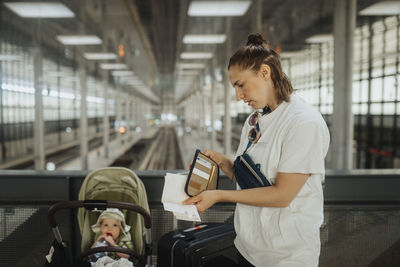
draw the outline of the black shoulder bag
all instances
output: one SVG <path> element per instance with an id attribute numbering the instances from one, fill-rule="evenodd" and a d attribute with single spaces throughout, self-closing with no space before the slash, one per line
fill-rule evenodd
<path id="1" fill-rule="evenodd" d="M 249 141 L 246 149 L 242 155 L 238 156 L 234 162 L 234 174 L 237 182 L 241 188 L 241 189 L 245 189 L 261 187 L 269 186 L 271 185 L 268 180 L 260 170 L 259 164 L 255 164 L 251 158 L 246 152 L 252 143 Z"/>

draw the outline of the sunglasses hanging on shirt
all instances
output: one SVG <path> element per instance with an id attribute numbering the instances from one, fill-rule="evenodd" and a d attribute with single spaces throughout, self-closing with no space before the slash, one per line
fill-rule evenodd
<path id="1" fill-rule="evenodd" d="M 260 165 L 255 163 L 250 156 L 246 153 L 248 148 L 253 144 L 257 143 L 261 136 L 260 129 L 258 121 L 261 117 L 261 114 L 256 110 L 249 119 L 249 125 L 254 127 L 249 131 L 248 138 L 249 142 L 243 154 L 237 157 L 234 163 L 234 176 L 241 189 L 245 189 L 270 186 L 271 184 L 267 177 L 262 173 L 260 169 Z M 272 111 L 268 106 L 263 109 L 262 116 Z"/>
<path id="2" fill-rule="evenodd" d="M 271 112 L 271 110 L 267 105 L 263 110 L 262 114 L 259 113 L 261 112 L 256 111 L 253 113 L 249 119 L 249 125 L 254 127 L 249 131 L 248 136 L 248 138 L 249 142 L 253 143 L 257 143 L 261 136 L 260 128 L 259 125 L 258 121 L 262 115 L 263 115 L 267 114 Z"/>

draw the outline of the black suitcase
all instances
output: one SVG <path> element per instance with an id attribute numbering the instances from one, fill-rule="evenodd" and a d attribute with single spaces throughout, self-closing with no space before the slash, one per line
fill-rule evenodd
<path id="1" fill-rule="evenodd" d="M 157 255 L 157 267 L 212 267 L 235 266 L 238 261 L 238 253 L 233 242 L 236 235 L 233 224 L 227 224 L 207 223 L 206 227 L 190 231 L 181 230 L 173 231 L 162 236 L 158 242 Z"/>

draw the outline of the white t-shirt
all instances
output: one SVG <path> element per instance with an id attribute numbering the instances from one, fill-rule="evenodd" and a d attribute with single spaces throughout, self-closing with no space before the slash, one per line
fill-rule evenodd
<path id="1" fill-rule="evenodd" d="M 283 102 L 272 112 L 262 116 L 259 120 L 261 135 L 260 140 L 246 151 L 256 164 L 260 164 L 260 171 L 274 184 L 278 172 L 311 174 L 302 188 L 288 207 L 282 208 L 268 208 L 237 204 L 235 215 L 235 229 L 237 234 L 235 244 L 240 253 L 251 263 L 256 266 L 286 266 L 290 267 L 297 266 L 305 267 L 310 266 L 318 266 L 320 250 L 320 242 L 319 229 L 323 221 L 323 194 L 322 187 L 325 172 L 324 163 L 330 140 L 328 128 L 320 113 L 296 94 L 292 94 L 289 102 Z M 247 119 L 243 127 L 237 156 L 243 153 L 248 143 L 248 133 L 251 128 Z"/>

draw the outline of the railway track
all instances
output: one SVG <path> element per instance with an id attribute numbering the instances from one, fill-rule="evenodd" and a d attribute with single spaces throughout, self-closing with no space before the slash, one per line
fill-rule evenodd
<path id="1" fill-rule="evenodd" d="M 156 135 L 152 138 L 144 138 L 131 147 L 126 153 L 114 161 L 111 166 L 120 166 L 129 168 L 133 170 L 174 170 L 183 169 L 183 164 L 179 149 L 176 133 L 174 127 L 162 127 Z M 75 146 L 46 156 L 46 162 L 53 162 L 57 168 L 64 164 L 69 162 L 79 156 L 79 146 Z M 101 146 L 102 142 L 102 138 L 98 137 L 89 141 L 89 150 L 91 150 Z M 33 160 L 20 165 L 17 169 L 33 169 L 34 167 Z"/>
<path id="2" fill-rule="evenodd" d="M 146 154 L 138 169 L 141 170 L 172 170 L 183 169 L 183 165 L 179 149 L 178 148 L 178 143 L 176 133 L 174 128 L 170 127 L 163 127 L 158 134 Z"/>

